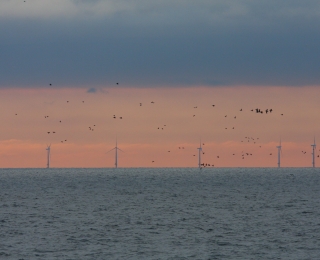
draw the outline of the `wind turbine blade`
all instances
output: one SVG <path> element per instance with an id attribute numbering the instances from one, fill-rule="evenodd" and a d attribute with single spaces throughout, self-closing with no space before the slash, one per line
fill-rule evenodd
<path id="1" fill-rule="evenodd" d="M 115 147 L 110 150 L 105 153 L 108 153 L 116 149 L 116 147 Z"/>

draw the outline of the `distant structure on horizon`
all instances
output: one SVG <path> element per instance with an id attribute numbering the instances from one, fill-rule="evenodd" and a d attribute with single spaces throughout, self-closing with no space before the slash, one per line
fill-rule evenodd
<path id="1" fill-rule="evenodd" d="M 119 150 L 123 152 L 119 147 L 118 149 L 117 142 L 117 138 L 116 141 L 116 146 L 107 152 L 113 151 L 111 150 L 115 150 L 115 168 L 118 168 L 118 150 Z"/>
<path id="2" fill-rule="evenodd" d="M 278 165 L 277 163 L 279 169 L 281 167 L 280 163 L 282 150 L 280 149 L 282 148 L 281 143 L 281 137 L 280 139 L 279 146 L 276 146 L 276 147 L 278 150 Z"/>
<path id="3" fill-rule="evenodd" d="M 202 150 L 201 139 L 200 142 L 200 147 L 196 149 L 200 150 L 198 152 L 198 165 L 199 169 L 202 169 L 201 164 L 201 158 Z"/>
<path id="4" fill-rule="evenodd" d="M 314 138 L 314 143 L 311 145 L 312 149 L 312 166 L 314 169 L 315 165 L 315 153 L 316 147 L 315 136 Z"/>
<path id="5" fill-rule="evenodd" d="M 45 168 L 50 168 L 50 154 L 51 144 L 46 146 L 48 147 L 46 148 L 47 152 L 47 167 Z"/>

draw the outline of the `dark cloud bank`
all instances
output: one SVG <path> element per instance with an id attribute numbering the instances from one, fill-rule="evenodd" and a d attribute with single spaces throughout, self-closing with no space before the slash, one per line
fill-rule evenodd
<path id="1" fill-rule="evenodd" d="M 72 86 L 87 87 L 88 92 L 95 93 L 96 87 L 107 86 L 115 86 L 116 82 L 121 86 L 153 87 L 160 86 L 184 86 L 205 85 L 210 86 L 251 85 L 272 85 L 293 86 L 320 85 L 320 57 L 319 53 L 320 39 L 319 26 L 320 18 L 317 14 L 320 10 L 318 1 L 291 1 L 258 1 L 254 4 L 250 1 L 225 1 L 229 4 L 211 5 L 205 1 L 181 6 L 175 5 L 171 6 L 164 0 L 162 9 L 152 5 L 144 9 L 126 10 L 98 16 L 52 17 L 48 18 L 0 17 L 0 87 L 47 87 L 50 82 L 56 87 L 63 86 Z M 243 3 L 234 7 L 232 3 Z"/>

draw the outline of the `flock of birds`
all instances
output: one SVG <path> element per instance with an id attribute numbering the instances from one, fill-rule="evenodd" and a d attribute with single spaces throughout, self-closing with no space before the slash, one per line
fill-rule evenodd
<path id="1" fill-rule="evenodd" d="M 259 144 L 260 138 L 258 137 L 246 136 L 239 142 L 243 143 L 257 144 L 259 148 L 263 148 L 261 144 Z M 265 114 L 265 115 L 274 113 L 274 109 L 270 108 L 251 108 L 250 111 L 257 114 Z M 242 149 L 241 153 L 231 153 L 232 156 L 239 156 L 243 160 L 250 157 L 254 156 L 253 151 L 243 150 Z M 234 114 L 230 116 L 229 114 L 224 114 L 224 118 L 230 118 L 236 120 L 241 116 Z M 215 163 L 210 162 L 201 163 L 201 167 L 214 167 Z M 162 131 L 167 128 L 167 124 L 157 125 L 156 129 Z M 123 115 L 119 116 L 120 115 L 113 114 L 111 119 L 117 120 L 117 119 L 121 120 L 124 118 Z M 96 124 L 88 125 L 88 131 L 94 132 L 96 128 Z M 49 135 L 56 135 L 58 131 L 54 130 L 48 130 L 46 133 Z M 178 146 L 177 149 L 182 150 L 188 150 L 185 146 Z M 213 157 L 217 160 L 221 159 L 221 155 L 217 154 Z M 59 141 L 62 143 L 66 143 L 68 139 L 64 138 Z M 43 118 L 47 119 L 51 118 L 49 114 L 45 114 Z M 234 130 L 235 126 L 230 127 L 224 127 L 225 130 L 229 129 Z M 238 112 L 242 113 L 246 111 L 242 108 L 239 108 Z M 189 152 L 194 158 L 198 155 L 193 152 Z M 143 102 L 139 102 L 137 105 L 140 107 L 144 106 Z M 149 101 L 151 105 L 155 105 L 155 101 Z M 212 108 L 216 109 L 216 104 L 211 104 Z M 191 117 L 196 117 L 197 113 L 193 113 Z M 62 125 L 62 119 L 56 119 Z M 153 159 L 150 163 L 155 163 L 157 159 Z M 172 148 L 166 151 L 171 154 Z M 64 101 L 68 104 L 70 104 L 70 100 Z M 193 106 L 193 109 L 198 109 L 198 106 Z M 201 150 L 202 155 L 205 155 L 205 152 Z M 302 151 L 303 155 L 307 153 L 306 151 Z M 82 100 L 81 103 L 85 104 L 85 100 Z M 283 113 L 279 113 L 278 115 L 283 116 Z M 48 85 L 52 87 L 52 82 Z M 18 112 L 14 114 L 18 117 Z M 115 85 L 119 85 L 118 81 Z M 203 147 L 206 143 L 202 143 Z M 270 156 L 274 154 L 269 153 Z"/>

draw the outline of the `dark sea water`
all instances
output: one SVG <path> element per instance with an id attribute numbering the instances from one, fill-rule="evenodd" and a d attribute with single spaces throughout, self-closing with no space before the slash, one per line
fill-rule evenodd
<path id="1" fill-rule="evenodd" d="M 320 169 L 304 168 L 213 168 L 200 170 L 188 168 L 142 169 L 0 169 L 0 259 L 291 259 L 320 259 Z"/>

